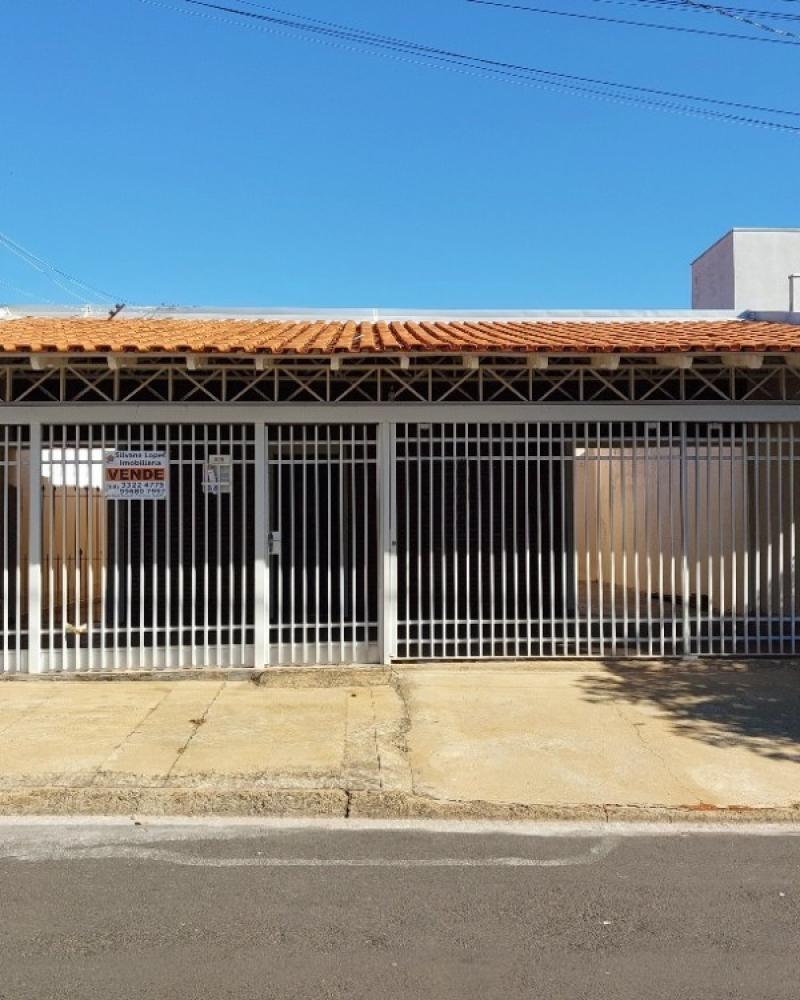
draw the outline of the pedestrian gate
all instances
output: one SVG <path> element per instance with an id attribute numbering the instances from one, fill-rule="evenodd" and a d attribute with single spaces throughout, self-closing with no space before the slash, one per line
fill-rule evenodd
<path id="1" fill-rule="evenodd" d="M 454 658 L 640 657 L 797 654 L 800 649 L 797 522 L 800 511 L 800 424 L 750 421 L 304 422 L 25 424 L 0 426 L 0 670 L 84 671 Z M 116 486 L 129 474 L 109 471 L 137 463 L 160 468 L 152 487 Z"/>

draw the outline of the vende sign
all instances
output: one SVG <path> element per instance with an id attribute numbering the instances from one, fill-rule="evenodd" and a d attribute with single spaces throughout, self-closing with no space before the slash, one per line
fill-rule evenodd
<path id="1" fill-rule="evenodd" d="M 165 451 L 129 451 L 117 450 L 107 455 L 104 464 L 104 496 L 108 499 L 139 500 L 157 500 L 166 498 L 168 489 L 168 459 Z"/>

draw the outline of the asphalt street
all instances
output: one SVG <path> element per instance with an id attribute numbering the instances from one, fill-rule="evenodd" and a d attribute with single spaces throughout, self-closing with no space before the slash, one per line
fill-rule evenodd
<path id="1" fill-rule="evenodd" d="M 342 824 L 7 821 L 0 821 L 0 994 L 1 1000 L 101 1000 L 165 998 L 172 1000 L 295 1000 L 365 1000 L 497 998 L 700 1000 L 797 1000 L 800 986 L 800 830 L 677 830 L 595 827 L 478 827 Z"/>

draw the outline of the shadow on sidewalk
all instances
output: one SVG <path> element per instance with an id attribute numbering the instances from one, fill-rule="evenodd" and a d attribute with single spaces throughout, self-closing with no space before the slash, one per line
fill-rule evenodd
<path id="1" fill-rule="evenodd" d="M 741 746 L 772 759 L 800 762 L 800 669 L 796 666 L 771 664 L 701 663 L 696 666 L 649 664 L 615 660 L 601 662 L 604 672 L 587 675 L 579 681 L 585 696 L 590 702 L 618 702 L 652 706 L 672 720 L 674 732 L 716 746 Z"/>

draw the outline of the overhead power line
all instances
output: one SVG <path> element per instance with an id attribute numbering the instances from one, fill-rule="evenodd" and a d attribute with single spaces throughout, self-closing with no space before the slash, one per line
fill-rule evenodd
<path id="1" fill-rule="evenodd" d="M 688 0 L 591 0 L 591 2 L 607 5 L 637 8 L 646 8 L 671 12 L 703 14 L 711 12 L 703 10 L 704 4 L 695 5 Z M 714 4 L 714 13 L 722 12 L 771 20 L 800 21 L 800 14 L 783 11 L 774 11 L 737 7 L 732 7 L 726 4 Z M 784 0 L 784 2 L 794 2 L 794 0 Z"/>
<path id="2" fill-rule="evenodd" d="M 75 288 L 81 289 L 93 296 L 115 301 L 117 297 L 111 295 L 84 282 L 54 265 L 27 249 L 0 231 L 0 245 L 46 277 L 67 294 L 78 301 L 85 302 L 87 297 L 76 292 Z"/>
<path id="3" fill-rule="evenodd" d="M 408 41 L 331 22 L 308 18 L 250 2 L 250 6 L 258 6 L 261 13 L 207 0 L 184 0 L 180 7 L 157 0 L 139 0 L 151 6 L 230 25 L 234 20 L 253 29 L 279 36 L 302 36 L 333 48 L 361 53 L 367 48 L 396 61 L 434 66 L 463 74 L 504 79 L 519 85 L 548 89 L 603 100 L 634 105 L 650 109 L 795 133 L 800 133 L 800 126 L 780 118 L 800 118 L 800 112 L 621 83 L 485 58 Z M 756 115 L 778 115 L 779 119 L 758 117 Z"/>
<path id="4" fill-rule="evenodd" d="M 733 11 L 717 5 L 697 0 L 685 0 L 685 5 L 690 8 L 718 15 L 755 28 L 759 30 L 792 39 L 800 39 L 796 33 L 764 23 L 752 16 Z"/>
<path id="5" fill-rule="evenodd" d="M 794 46 L 800 46 L 800 39 L 796 40 L 794 35 L 790 38 L 766 38 L 749 35 L 676 25 L 671 25 L 572 11 L 566 11 L 535 7 L 498 0 L 466 0 L 466 2 L 478 5 L 517 11 L 533 14 L 615 24 L 652 30 L 683 33 L 755 43 Z"/>
<path id="6" fill-rule="evenodd" d="M 49 304 L 54 304 L 51 300 L 38 295 L 11 282 L 3 278 L 0 278 L 0 287 L 7 288 L 17 294 L 32 300 L 40 299 Z"/>

